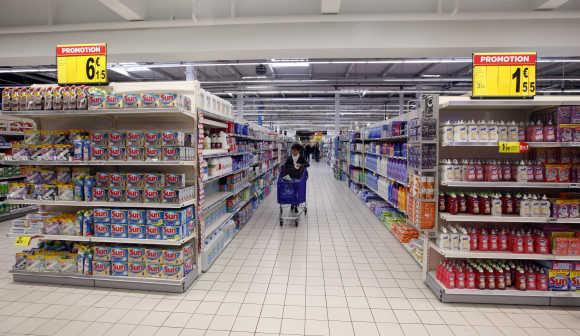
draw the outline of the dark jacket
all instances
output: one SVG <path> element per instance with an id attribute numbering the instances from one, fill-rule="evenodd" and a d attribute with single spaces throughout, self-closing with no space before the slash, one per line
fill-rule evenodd
<path id="1" fill-rule="evenodd" d="M 295 179 L 299 179 L 301 177 L 304 170 L 306 168 L 310 165 L 303 155 L 300 155 L 297 161 L 297 163 L 301 165 L 301 169 L 295 169 L 294 164 L 291 154 L 287 159 L 283 167 L 283 176 L 286 175 L 291 175 L 289 176 Z"/>

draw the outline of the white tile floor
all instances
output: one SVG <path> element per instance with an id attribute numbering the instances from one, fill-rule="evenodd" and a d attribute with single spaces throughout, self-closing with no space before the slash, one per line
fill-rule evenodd
<path id="1" fill-rule="evenodd" d="M 278 225 L 278 209 L 275 195 L 270 196 L 211 269 L 198 280 L 186 294 L 172 294 L 20 284 L 12 282 L 8 272 L 14 251 L 12 242 L 5 238 L 7 223 L 0 226 L 0 335 L 45 335 L 70 336 L 108 335 L 113 336 L 184 335 L 360 335 L 364 336 L 429 335 L 483 336 L 502 335 L 580 335 L 580 311 L 576 309 L 458 304 L 441 304 L 422 283 L 419 268 L 398 243 L 343 183 L 334 180 L 328 167 L 321 164 L 311 168 L 308 193 L 309 207 L 308 217 L 299 227 Z"/>

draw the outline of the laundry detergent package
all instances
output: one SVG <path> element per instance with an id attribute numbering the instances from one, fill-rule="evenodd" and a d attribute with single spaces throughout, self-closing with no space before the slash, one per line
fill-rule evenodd
<path id="1" fill-rule="evenodd" d="M 107 133 L 108 140 L 108 145 L 111 146 L 115 146 L 124 148 L 125 146 L 125 132 L 116 130 L 112 130 Z"/>
<path id="2" fill-rule="evenodd" d="M 108 200 L 108 192 L 106 188 L 107 187 L 95 186 L 92 190 L 91 194 L 92 198 L 93 201 L 100 202 L 104 202 Z"/>
<path id="3" fill-rule="evenodd" d="M 182 249 L 177 249 L 167 248 L 169 249 L 164 249 L 162 255 L 162 263 L 166 265 L 179 265 L 183 264 L 184 258 L 184 254 Z"/>
<path id="4" fill-rule="evenodd" d="M 135 203 L 139 203 L 143 202 L 143 193 L 141 189 L 132 187 L 128 187 L 125 193 L 126 202 Z"/>
<path id="5" fill-rule="evenodd" d="M 147 146 L 146 148 L 145 146 L 145 154 L 144 156 L 146 161 L 161 161 L 162 159 L 162 148 L 160 147 Z"/>
<path id="6" fill-rule="evenodd" d="M 131 261 L 127 263 L 128 269 L 128 276 L 135 277 L 144 277 L 145 275 L 145 265 L 146 264 L 141 261 L 135 261 L 133 262 Z"/>
<path id="7" fill-rule="evenodd" d="M 140 173 L 127 173 L 125 176 L 126 184 L 127 188 L 135 188 L 142 189 L 145 185 L 144 175 Z"/>
<path id="8" fill-rule="evenodd" d="M 566 291 L 570 290 L 570 270 L 558 270 L 550 269 L 548 273 L 549 285 L 549 289 L 553 291 Z"/>
<path id="9" fill-rule="evenodd" d="M 158 248 L 145 248 L 145 262 L 148 263 L 161 263 L 162 259 L 162 253 L 163 255 L 162 249 Z"/>
<path id="10" fill-rule="evenodd" d="M 148 203 L 159 203 L 161 200 L 161 191 L 157 189 L 150 187 L 145 187 L 145 189 L 143 189 L 143 202 Z"/>
<path id="11" fill-rule="evenodd" d="M 147 210 L 135 209 L 131 209 L 127 211 L 128 221 L 129 224 L 145 225 L 147 220 Z"/>
<path id="12" fill-rule="evenodd" d="M 127 93 L 123 95 L 123 103 L 125 108 L 138 108 L 142 107 L 142 102 L 141 95 L 138 93 Z"/>
<path id="13" fill-rule="evenodd" d="M 102 222 L 94 222 L 93 226 L 94 236 L 97 237 L 111 237 L 111 223 L 109 222 L 106 223 Z"/>
<path id="14" fill-rule="evenodd" d="M 144 161 L 145 159 L 145 150 L 143 147 L 129 146 L 126 149 L 126 156 L 128 161 Z"/>
<path id="15" fill-rule="evenodd" d="M 570 284 L 571 288 L 569 289 L 576 291 L 580 291 L 580 270 L 573 270 L 575 271 L 570 271 Z"/>
<path id="16" fill-rule="evenodd" d="M 111 223 L 118 224 L 127 224 L 128 222 L 128 210 L 122 209 L 111 209 Z"/>
<path id="17" fill-rule="evenodd" d="M 111 261 L 128 261 L 129 259 L 129 255 L 126 247 L 115 246 L 111 246 Z"/>
<path id="18" fill-rule="evenodd" d="M 111 247 L 109 246 L 102 245 L 98 245 L 93 247 L 93 258 L 94 260 L 107 261 L 111 261 Z"/>
<path id="19" fill-rule="evenodd" d="M 107 151 L 107 147 L 101 146 L 91 146 L 91 160 L 95 161 L 102 160 L 107 160 L 108 158 Z"/>
<path id="20" fill-rule="evenodd" d="M 111 209 L 103 208 L 94 208 L 92 212 L 93 221 L 96 223 L 110 223 L 111 219 Z"/>
<path id="21" fill-rule="evenodd" d="M 133 239 L 145 239 L 147 235 L 146 232 L 146 225 L 142 224 L 128 224 L 127 227 L 127 237 Z"/>
<path id="22" fill-rule="evenodd" d="M 174 264 L 169 265 L 165 264 L 167 265 L 163 265 L 163 271 L 161 276 L 162 278 L 171 279 L 182 279 L 184 276 L 184 270 L 183 265 L 172 265 Z"/>
<path id="23" fill-rule="evenodd" d="M 121 94 L 109 93 L 105 95 L 105 101 L 104 108 L 109 109 L 119 109 L 123 108 L 124 104 L 123 103 L 123 95 Z"/>
<path id="24" fill-rule="evenodd" d="M 132 246 L 128 247 L 127 246 L 128 261 L 131 262 L 143 262 L 145 259 L 145 248 L 141 247 L 137 247 Z"/>
<path id="25" fill-rule="evenodd" d="M 93 260 L 93 265 L 92 270 L 94 275 L 111 275 L 111 262 L 109 261 Z"/>
<path id="26" fill-rule="evenodd" d="M 185 178 L 186 180 L 185 174 L 184 174 L 165 173 L 167 174 L 164 174 L 164 185 L 167 187 L 180 188 L 184 188 L 186 183 Z"/>
<path id="27" fill-rule="evenodd" d="M 128 147 L 132 146 L 137 147 L 143 147 L 145 144 L 145 140 L 144 131 L 138 130 L 130 130 L 125 133 L 125 138 L 126 146 Z"/>
<path id="28" fill-rule="evenodd" d="M 125 161 L 127 158 L 126 154 L 126 150 L 124 147 L 114 146 L 109 146 L 108 149 L 108 160 L 116 161 Z"/>
<path id="29" fill-rule="evenodd" d="M 169 131 L 164 131 L 161 133 L 162 141 L 162 146 L 165 147 L 176 147 L 185 146 L 186 142 L 186 138 L 185 133 L 178 131 L 171 131 L 167 130 Z"/>
<path id="30" fill-rule="evenodd" d="M 145 226 L 146 232 L 146 239 L 151 239 L 160 240 L 164 239 L 163 236 L 163 227 L 158 225 L 147 225 Z"/>
<path id="31" fill-rule="evenodd" d="M 164 211 L 162 210 L 150 209 L 151 210 L 146 210 L 146 224 L 149 225 L 155 225 L 160 226 L 164 224 Z"/>
<path id="32" fill-rule="evenodd" d="M 112 261 L 111 264 L 111 275 L 116 276 L 128 276 L 128 263 L 125 261 Z"/>
<path id="33" fill-rule="evenodd" d="M 145 277 L 157 278 L 161 278 L 163 271 L 163 266 L 159 263 L 148 263 L 150 262 L 146 263 Z"/>
<path id="34" fill-rule="evenodd" d="M 109 186 L 112 187 L 124 188 L 126 185 L 126 175 L 122 173 L 110 173 L 109 176 Z"/>
<path id="35" fill-rule="evenodd" d="M 111 223 L 110 226 L 111 233 L 111 237 L 116 238 L 128 238 L 128 224 L 126 223 Z"/>
<path id="36" fill-rule="evenodd" d="M 163 226 L 162 229 L 162 237 L 164 237 L 160 239 L 171 240 L 179 240 L 183 238 L 184 237 L 183 232 L 182 226 Z"/>

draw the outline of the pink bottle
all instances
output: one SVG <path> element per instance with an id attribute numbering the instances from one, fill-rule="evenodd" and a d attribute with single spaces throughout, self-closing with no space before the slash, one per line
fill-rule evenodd
<path id="1" fill-rule="evenodd" d="M 471 229 L 469 234 L 470 236 L 470 250 L 472 251 L 476 251 L 479 249 L 478 244 L 478 238 L 479 234 L 476 228 L 474 227 L 472 228 Z"/>
<path id="2" fill-rule="evenodd" d="M 508 235 L 505 229 L 506 228 L 502 228 L 499 233 L 498 236 L 498 250 L 501 251 L 507 251 L 509 250 L 509 246 L 508 239 L 509 241 Z"/>
<path id="3" fill-rule="evenodd" d="M 467 201 L 465 195 L 462 193 L 461 193 L 457 196 L 458 208 L 459 213 L 466 213 L 467 211 Z"/>
<path id="4" fill-rule="evenodd" d="M 497 233 L 495 229 L 491 229 L 489 236 L 489 243 L 488 243 L 490 252 L 491 251 L 497 251 L 499 250 L 499 246 L 498 237 Z"/>
<path id="5" fill-rule="evenodd" d="M 465 276 L 465 288 L 470 289 L 475 289 L 476 287 L 476 274 L 470 266 L 468 266 L 466 267 Z"/>
<path id="6" fill-rule="evenodd" d="M 550 252 L 550 245 L 549 240 L 545 235 L 543 231 L 540 231 L 535 237 L 535 243 L 534 241 L 535 249 L 536 253 L 543 254 L 549 254 Z"/>
<path id="7" fill-rule="evenodd" d="M 489 236 L 485 228 L 481 230 L 478 237 L 478 250 L 481 251 L 488 251 L 489 249 Z"/>
<path id="8" fill-rule="evenodd" d="M 535 271 L 534 271 L 531 267 L 526 270 L 526 289 L 529 290 L 536 290 L 536 286 L 537 280 Z"/>
<path id="9" fill-rule="evenodd" d="M 530 254 L 534 253 L 534 245 L 535 241 L 534 237 L 530 231 L 527 231 L 524 236 L 523 238 L 524 240 L 524 253 L 530 253 Z"/>
<path id="10" fill-rule="evenodd" d="M 544 291 L 548 290 L 548 277 L 545 271 L 541 268 L 537 273 L 536 271 L 536 290 Z"/>
<path id="11" fill-rule="evenodd" d="M 547 142 L 555 142 L 556 140 L 556 133 L 554 125 L 552 124 L 552 120 L 550 119 L 547 124 L 543 127 L 543 140 Z"/>

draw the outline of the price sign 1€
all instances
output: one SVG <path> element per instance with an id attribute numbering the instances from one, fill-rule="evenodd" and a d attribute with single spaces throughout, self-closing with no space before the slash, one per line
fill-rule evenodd
<path id="1" fill-rule="evenodd" d="M 107 73 L 107 48 L 105 43 L 97 43 L 95 44 L 82 44 L 58 45 L 56 49 L 57 63 L 57 78 L 59 84 L 99 84 L 108 82 Z"/>
<path id="2" fill-rule="evenodd" d="M 499 147 L 499 153 L 523 153 L 528 151 L 529 147 L 527 143 L 523 142 L 500 142 L 498 143 Z"/>
<path id="3" fill-rule="evenodd" d="M 473 53 L 473 66 L 472 97 L 481 98 L 506 98 L 510 97 L 521 98 L 527 98 L 535 96 L 536 92 L 536 60 L 537 56 L 535 52 L 525 52 L 521 53 Z"/>

